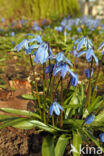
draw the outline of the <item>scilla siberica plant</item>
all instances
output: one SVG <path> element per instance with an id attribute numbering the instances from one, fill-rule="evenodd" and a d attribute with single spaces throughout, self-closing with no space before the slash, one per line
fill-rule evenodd
<path id="1" fill-rule="evenodd" d="M 37 107 L 36 112 L 32 112 L 24 110 L 20 110 L 8 108 L 1 108 L 0 110 L 6 112 L 19 115 L 23 115 L 23 117 L 16 117 L 0 116 L 1 120 L 0 128 L 11 126 L 16 128 L 27 129 L 37 128 L 36 130 L 46 131 L 48 135 L 44 138 L 42 146 L 42 156 L 63 156 L 67 145 L 73 145 L 70 147 L 74 147 L 73 156 L 80 156 L 80 145 L 85 141 L 92 140 L 104 153 L 104 150 L 101 142 L 104 142 L 104 135 L 102 132 L 104 129 L 103 123 L 104 121 L 104 109 L 102 112 L 101 110 L 104 106 L 104 101 L 101 96 L 97 96 L 97 92 L 96 88 L 98 80 L 100 69 L 102 65 L 101 60 L 98 64 L 98 59 L 95 55 L 94 51 L 94 47 L 91 41 L 88 37 L 84 37 L 75 41 L 74 45 L 74 49 L 76 53 L 75 57 L 77 56 L 78 58 L 85 54 L 87 62 L 88 62 L 89 68 L 85 70 L 86 77 L 88 78 L 88 85 L 78 84 L 78 74 L 75 73 L 71 61 L 67 57 L 64 52 L 60 52 L 53 54 L 52 50 L 49 45 L 49 43 L 43 41 L 40 36 L 30 35 L 34 38 L 30 39 L 25 39 L 14 48 L 14 50 L 20 51 L 24 48 L 25 53 L 29 56 L 34 78 L 34 82 L 31 81 L 32 89 L 32 95 L 21 96 L 27 99 L 31 99 L 38 104 Z M 44 94 L 39 94 L 39 84 L 36 78 L 35 73 L 37 64 L 39 64 L 42 66 L 43 72 L 39 71 L 40 75 L 44 74 L 42 78 L 43 83 L 41 88 Z M 97 72 L 95 80 L 93 80 L 94 73 L 93 66 L 95 69 L 94 60 L 96 63 Z M 101 132 L 97 140 L 94 136 L 94 131 L 99 130 Z M 98 51 L 103 50 L 104 46 L 103 42 L 98 49 Z M 64 80 L 67 78 L 67 81 Z"/>

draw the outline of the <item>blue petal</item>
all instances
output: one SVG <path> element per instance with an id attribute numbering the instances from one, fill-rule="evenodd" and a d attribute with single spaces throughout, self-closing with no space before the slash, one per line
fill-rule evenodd
<path id="1" fill-rule="evenodd" d="M 102 42 L 99 47 L 98 50 L 99 52 L 103 47 L 104 49 L 104 42 Z"/>
<path id="2" fill-rule="evenodd" d="M 69 59 L 65 58 L 65 60 L 69 65 L 73 66 Z"/>
<path id="3" fill-rule="evenodd" d="M 99 135 L 101 142 L 104 142 L 104 133 L 103 133 L 99 134 Z"/>
<path id="4" fill-rule="evenodd" d="M 29 40 L 30 43 L 34 42 L 35 41 L 36 41 L 41 44 L 43 42 L 41 38 L 41 36 L 37 35 L 39 36 L 37 36 L 34 38 Z"/>
<path id="5" fill-rule="evenodd" d="M 30 46 L 30 50 L 31 49 L 39 48 L 39 45 L 34 45 Z"/>
<path id="6" fill-rule="evenodd" d="M 96 65 L 98 65 L 98 58 L 94 55 L 96 54 L 93 54 L 94 60 L 95 58 Z"/>
<path id="7" fill-rule="evenodd" d="M 60 115 L 60 110 L 57 104 L 57 102 L 54 102 L 53 105 L 55 114 L 58 115 Z"/>
<path id="8" fill-rule="evenodd" d="M 56 57 L 57 62 L 59 62 L 63 61 L 65 57 L 63 52 L 61 52 L 57 54 Z"/>
<path id="9" fill-rule="evenodd" d="M 93 49 L 88 49 L 86 55 L 86 61 L 87 59 L 89 63 L 89 60 L 92 60 L 92 56 L 94 52 Z"/>
<path id="10" fill-rule="evenodd" d="M 87 124 L 91 124 L 94 120 L 95 119 L 95 115 L 92 114 L 90 115 L 85 119 L 85 123 Z"/>
<path id="11" fill-rule="evenodd" d="M 49 69 L 51 73 L 53 71 L 54 65 L 52 63 L 50 67 L 49 66 L 48 67 L 46 67 L 45 71 L 47 75 L 49 73 Z M 50 68 L 50 69 L 49 68 Z"/>
<path id="12" fill-rule="evenodd" d="M 14 49 L 18 49 L 17 50 L 18 53 L 23 47 L 24 46 L 28 47 L 27 46 L 28 41 L 27 41 L 25 38 L 22 42 L 17 45 Z"/>
<path id="13" fill-rule="evenodd" d="M 57 105 L 61 111 L 64 111 L 63 107 L 59 104 L 57 102 Z"/>
<path id="14" fill-rule="evenodd" d="M 87 51 L 85 51 L 87 50 L 83 51 L 77 54 L 77 57 L 79 57 L 84 54 L 86 54 Z"/>
<path id="15" fill-rule="evenodd" d="M 76 86 L 78 83 L 78 75 L 75 74 L 73 78 L 72 76 L 71 82 L 73 86 Z"/>
<path id="16" fill-rule="evenodd" d="M 78 43 L 77 47 L 77 51 L 80 51 L 83 47 L 85 44 L 85 40 L 86 42 L 85 38 L 86 37 L 82 38 L 80 42 Z"/>
<path id="17" fill-rule="evenodd" d="M 62 70 L 62 66 L 57 66 L 59 67 L 54 66 L 54 76 L 55 76 Z"/>
<path id="18" fill-rule="evenodd" d="M 66 74 L 69 69 L 69 68 L 67 64 L 64 64 L 62 67 L 61 74 L 62 78 L 64 78 Z"/>
<path id="19" fill-rule="evenodd" d="M 68 70 L 69 72 L 72 77 L 75 77 L 75 75 L 69 68 Z"/>
<path id="20" fill-rule="evenodd" d="M 54 108 L 54 107 L 53 103 L 49 108 L 49 114 L 52 116 Z"/>

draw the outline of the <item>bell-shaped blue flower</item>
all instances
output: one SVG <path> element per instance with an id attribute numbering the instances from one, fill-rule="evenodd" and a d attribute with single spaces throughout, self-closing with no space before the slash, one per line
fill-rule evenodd
<path id="1" fill-rule="evenodd" d="M 48 60 L 49 55 L 48 48 L 48 44 L 44 42 L 41 44 L 40 45 L 36 53 L 36 55 L 34 59 L 34 63 L 35 61 L 38 65 L 39 61 L 42 65 L 43 64 Z"/>
<path id="2" fill-rule="evenodd" d="M 74 44 L 77 44 L 77 51 L 79 51 L 83 49 L 84 48 L 88 48 L 86 49 L 93 48 L 93 44 L 92 44 L 91 40 L 88 39 L 88 37 L 84 37 L 80 39 L 77 40 L 77 42 L 76 40 Z"/>
<path id="3" fill-rule="evenodd" d="M 71 79 L 71 83 L 73 87 L 74 86 L 75 87 L 78 83 L 78 75 L 76 74 L 74 74 Z"/>
<path id="4" fill-rule="evenodd" d="M 14 49 L 15 51 L 16 49 L 18 53 L 24 46 L 27 50 L 28 48 L 28 41 L 29 40 L 25 39 L 17 45 Z"/>
<path id="5" fill-rule="evenodd" d="M 63 111 L 64 111 L 63 107 L 58 103 L 56 102 L 52 102 L 54 103 L 50 106 L 49 111 L 49 115 L 50 113 L 51 117 L 54 111 L 56 115 L 59 116 L 60 114 L 60 110 Z"/>
<path id="6" fill-rule="evenodd" d="M 91 70 L 87 69 L 84 71 L 87 78 L 89 79 L 90 77 L 90 71 Z M 91 78 L 93 75 L 93 68 L 91 72 Z"/>
<path id="7" fill-rule="evenodd" d="M 102 54 L 104 55 L 104 42 L 102 42 L 99 47 L 97 51 L 98 51 L 102 50 Z"/>
<path id="8" fill-rule="evenodd" d="M 37 35 L 36 34 L 35 38 L 30 39 L 29 42 L 31 43 L 35 41 L 39 43 L 40 44 L 43 42 L 41 38 L 41 36 Z"/>
<path id="9" fill-rule="evenodd" d="M 87 124 L 90 124 L 94 121 L 95 117 L 95 115 L 94 114 L 90 114 L 85 120 L 86 125 Z"/>
<path id="10" fill-rule="evenodd" d="M 48 68 L 47 66 L 45 70 L 46 74 L 49 74 L 49 72 L 52 73 L 54 68 L 54 64 L 51 64 L 49 68 L 49 65 Z"/>
<path id="11" fill-rule="evenodd" d="M 98 66 L 98 58 L 95 56 L 94 51 L 94 50 L 90 48 L 91 49 L 88 49 L 84 51 L 81 51 L 78 55 L 77 53 L 77 57 L 79 57 L 84 54 L 86 54 L 86 60 L 89 62 L 93 61 L 92 60 L 93 57 L 95 61 Z"/>
<path id="12" fill-rule="evenodd" d="M 68 71 L 70 74 L 74 74 L 73 73 L 69 68 L 68 64 L 63 63 L 65 64 L 61 63 L 58 63 L 60 64 L 55 64 L 54 68 L 53 72 L 54 70 L 54 76 L 55 76 L 59 73 L 61 73 L 61 77 L 64 78 L 66 75 Z"/>
<path id="13" fill-rule="evenodd" d="M 99 134 L 99 135 L 101 142 L 104 142 L 104 133 L 103 133 Z"/>
<path id="14" fill-rule="evenodd" d="M 61 32 L 65 29 L 61 26 L 58 27 L 55 27 L 55 30 Z"/>
<path id="15" fill-rule="evenodd" d="M 49 58 L 51 59 L 55 59 L 57 63 L 62 63 L 60 62 L 67 63 L 71 66 L 72 66 L 72 64 L 69 59 L 66 58 L 63 52 L 61 52 L 55 55 L 50 55 Z"/>

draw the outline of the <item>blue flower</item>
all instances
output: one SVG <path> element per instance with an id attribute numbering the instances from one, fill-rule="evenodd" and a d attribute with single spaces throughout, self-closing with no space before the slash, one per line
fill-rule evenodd
<path id="1" fill-rule="evenodd" d="M 99 134 L 99 135 L 101 142 L 104 142 L 104 133 L 103 133 Z"/>
<path id="2" fill-rule="evenodd" d="M 29 40 L 25 39 L 17 45 L 14 49 L 15 50 L 16 49 L 18 53 L 24 46 L 27 50 L 28 48 L 28 41 Z"/>
<path id="3" fill-rule="evenodd" d="M 49 65 L 48 68 L 47 66 L 45 70 L 46 74 L 49 74 L 49 72 L 52 73 L 53 72 L 54 64 L 51 64 L 49 68 Z"/>
<path id="4" fill-rule="evenodd" d="M 78 34 L 79 33 L 83 31 L 82 30 L 79 26 L 77 29 Z"/>
<path id="5" fill-rule="evenodd" d="M 62 63 L 60 62 L 67 63 L 72 66 L 72 64 L 69 59 L 66 58 L 63 52 L 61 52 L 55 55 L 50 55 L 49 57 L 50 59 L 54 59 L 58 62 L 56 63 Z"/>
<path id="6" fill-rule="evenodd" d="M 72 76 L 71 82 L 72 86 L 76 86 L 78 83 L 78 75 L 76 74 L 73 75 L 75 76 Z"/>
<path id="7" fill-rule="evenodd" d="M 86 125 L 87 124 L 91 124 L 94 120 L 95 119 L 95 115 L 93 114 L 89 115 L 85 120 Z"/>
<path id="8" fill-rule="evenodd" d="M 11 44 L 14 45 L 16 43 L 13 41 L 11 41 Z"/>
<path id="9" fill-rule="evenodd" d="M 36 21 L 35 20 L 32 28 L 32 30 L 34 30 L 38 31 L 42 30 L 40 26 L 39 27 Z"/>
<path id="10" fill-rule="evenodd" d="M 98 58 L 95 56 L 94 51 L 94 50 L 90 48 L 90 49 L 83 51 L 82 51 L 76 56 L 79 57 L 84 54 L 86 54 L 86 60 L 89 62 L 93 61 L 92 60 L 92 58 L 94 58 L 97 65 L 98 65 Z"/>
<path id="11" fill-rule="evenodd" d="M 85 48 L 89 49 L 90 47 L 90 49 L 93 48 L 93 44 L 92 44 L 91 40 L 88 39 L 88 37 L 82 37 L 82 38 L 75 41 L 74 44 L 78 44 L 77 47 L 77 51 L 79 51 L 83 49 L 84 48 Z"/>
<path id="12" fill-rule="evenodd" d="M 11 36 L 15 36 L 15 32 L 11 32 L 10 35 Z"/>
<path id="13" fill-rule="evenodd" d="M 90 77 L 90 71 L 91 70 L 87 69 L 84 71 L 87 78 L 89 79 Z M 93 75 L 93 68 L 91 72 L 91 78 Z"/>
<path id="14" fill-rule="evenodd" d="M 50 106 L 49 111 L 49 115 L 50 113 L 51 117 L 54 111 L 56 115 L 59 116 L 60 114 L 60 110 L 63 111 L 64 111 L 63 107 L 59 104 L 56 102 L 52 102 L 54 103 Z"/>
<path id="15" fill-rule="evenodd" d="M 55 27 L 55 30 L 61 32 L 64 30 L 62 26 L 58 26 L 60 27 Z"/>
<path id="16" fill-rule="evenodd" d="M 4 23 L 5 21 L 5 19 L 3 18 L 1 18 L 1 22 Z"/>
<path id="17" fill-rule="evenodd" d="M 98 51 L 102 50 L 102 54 L 104 55 L 104 42 L 102 42 L 99 47 L 97 51 Z"/>
<path id="18" fill-rule="evenodd" d="M 71 75 L 71 77 L 73 80 L 73 83 L 71 84 L 74 84 L 74 80 L 75 80 L 75 84 L 76 82 L 77 77 L 76 76 L 70 69 L 68 64 L 62 63 L 56 63 L 53 70 L 54 74 L 55 77 L 58 73 L 61 73 L 61 77 L 64 78 L 66 76 L 67 72 Z M 74 77 L 75 79 L 73 79 Z"/>
<path id="19" fill-rule="evenodd" d="M 31 43 L 35 41 L 39 43 L 40 44 L 43 42 L 41 38 L 41 36 L 37 35 L 36 34 L 35 38 L 30 39 L 29 42 Z"/>
<path id="20" fill-rule="evenodd" d="M 39 61 L 42 65 L 43 64 L 47 61 L 49 56 L 48 45 L 48 44 L 44 42 L 41 44 L 40 45 L 36 53 L 36 57 L 34 59 L 34 63 L 35 61 L 38 65 Z"/>

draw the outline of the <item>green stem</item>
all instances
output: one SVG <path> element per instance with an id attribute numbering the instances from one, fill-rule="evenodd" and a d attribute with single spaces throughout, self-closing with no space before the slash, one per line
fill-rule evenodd
<path id="1" fill-rule="evenodd" d="M 96 78 L 96 82 L 95 80 L 93 91 L 91 100 L 92 99 L 95 97 L 96 93 L 96 88 L 99 76 L 101 67 L 102 65 L 102 61 L 101 60 L 102 60 L 103 60 L 104 56 L 102 56 L 102 58 L 100 61 L 100 63 L 98 69 L 98 70 Z"/>
<path id="2" fill-rule="evenodd" d="M 61 76 L 61 107 L 63 104 L 63 81 Z M 63 126 L 63 112 L 61 111 L 60 124 L 60 128 L 64 127 Z"/>
<path id="3" fill-rule="evenodd" d="M 91 75 L 93 63 L 93 59 L 92 59 L 90 68 L 89 71 L 90 69 L 89 79 L 88 86 L 86 99 L 85 104 L 86 109 L 87 108 L 91 101 Z"/>
<path id="4" fill-rule="evenodd" d="M 36 81 L 34 68 L 31 56 L 31 54 L 29 55 L 30 57 L 30 61 L 32 69 L 35 82 L 36 96 L 37 94 L 38 103 L 40 110 L 40 116 L 42 117 L 41 107 L 39 94 L 38 89 L 37 81 Z"/>
<path id="5" fill-rule="evenodd" d="M 46 106 L 46 94 L 45 90 L 46 84 L 46 77 L 45 72 L 46 64 L 44 62 L 43 67 L 43 89 L 44 99 L 43 112 L 43 119 L 45 124 L 46 122 L 46 110 L 45 112 Z"/>

